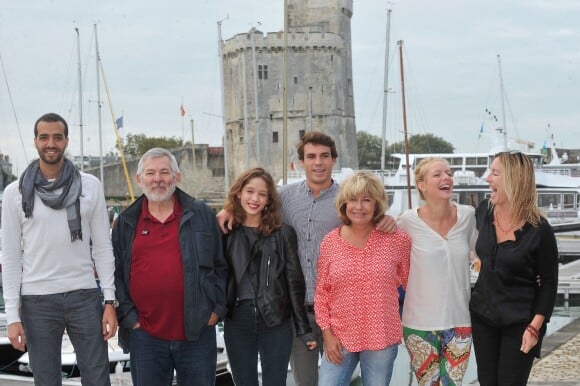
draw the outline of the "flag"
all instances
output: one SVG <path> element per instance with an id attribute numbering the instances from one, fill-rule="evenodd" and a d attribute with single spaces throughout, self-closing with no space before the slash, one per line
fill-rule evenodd
<path id="1" fill-rule="evenodd" d="M 541 149 L 541 154 L 546 155 L 547 153 L 547 148 L 546 141 L 545 139 L 543 145 Z"/>
<path id="2" fill-rule="evenodd" d="M 484 128 L 484 126 L 482 122 L 479 132 L 478 137 L 479 140 L 481 138 Z"/>
<path id="3" fill-rule="evenodd" d="M 186 113 L 184 108 L 183 104 L 181 104 L 180 109 L 180 114 L 182 117 L 185 116 Z"/>
<path id="4" fill-rule="evenodd" d="M 115 120 L 116 124 L 116 125 L 118 129 L 122 128 L 123 126 L 123 116 L 121 116 Z"/>
<path id="5" fill-rule="evenodd" d="M 296 152 L 294 147 L 293 146 L 290 157 L 290 162 L 289 166 L 291 171 L 295 171 L 296 169 Z"/>

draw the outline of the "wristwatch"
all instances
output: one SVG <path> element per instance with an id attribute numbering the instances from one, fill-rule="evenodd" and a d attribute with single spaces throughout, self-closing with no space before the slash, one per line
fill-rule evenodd
<path id="1" fill-rule="evenodd" d="M 119 304 L 118 300 L 114 299 L 116 300 L 106 300 L 104 301 L 104 305 L 111 304 L 109 305 L 113 305 L 114 308 L 116 308 L 120 305 Z"/>

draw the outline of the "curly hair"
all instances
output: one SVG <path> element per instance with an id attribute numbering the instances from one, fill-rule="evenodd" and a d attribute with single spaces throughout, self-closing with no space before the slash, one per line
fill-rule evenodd
<path id="1" fill-rule="evenodd" d="M 316 145 L 321 145 L 330 147 L 331 155 L 332 159 L 337 159 L 338 155 L 335 142 L 331 137 L 321 132 L 308 132 L 299 141 L 296 146 L 297 151 L 299 160 L 304 160 L 304 146 L 309 143 Z"/>
<path id="2" fill-rule="evenodd" d="M 340 189 L 336 197 L 336 206 L 339 218 L 345 224 L 349 226 L 351 222 L 346 213 L 346 204 L 350 199 L 361 196 L 368 196 L 376 200 L 372 222 L 375 226 L 381 220 L 388 206 L 388 199 L 386 195 L 384 187 L 377 175 L 369 171 L 359 171 L 347 177 L 340 185 Z"/>
<path id="3" fill-rule="evenodd" d="M 246 213 L 242 206 L 238 196 L 246 185 L 254 178 L 261 178 L 266 184 L 268 192 L 268 202 L 261 214 L 261 220 L 260 224 L 257 228 L 258 233 L 264 236 L 269 236 L 271 233 L 280 228 L 282 223 L 280 198 L 273 179 L 271 175 L 262 168 L 256 167 L 246 171 L 239 176 L 231 187 L 224 206 L 225 210 L 233 214 L 234 220 L 234 227 L 238 227 L 244 223 L 246 219 Z"/>

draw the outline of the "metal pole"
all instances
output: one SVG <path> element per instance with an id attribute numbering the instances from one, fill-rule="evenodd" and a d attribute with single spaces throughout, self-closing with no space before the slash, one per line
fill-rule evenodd
<path id="1" fill-rule="evenodd" d="M 218 42 L 218 50 L 220 73 L 221 102 L 222 108 L 222 119 L 223 131 L 222 142 L 224 153 L 224 171 L 225 169 L 224 186 L 226 194 L 229 190 L 230 181 L 229 176 L 229 156 L 227 134 L 227 121 L 225 107 L 224 69 L 223 58 L 223 43 L 221 31 L 221 25 L 222 21 L 227 19 L 227 16 L 226 19 L 223 19 L 217 22 Z"/>
<path id="2" fill-rule="evenodd" d="M 286 185 L 288 177 L 288 125 L 287 121 L 288 117 L 287 99 L 288 77 L 288 15 L 288 0 L 284 0 L 284 20 L 283 43 L 283 113 L 282 154 L 282 166 L 283 184 Z"/>
<path id="3" fill-rule="evenodd" d="M 242 80 L 243 86 L 242 84 L 243 98 L 243 114 L 244 134 L 244 138 L 246 147 L 245 158 L 245 168 L 248 169 L 249 167 L 250 145 L 250 142 L 248 137 L 249 133 L 248 127 L 249 123 L 248 123 L 247 100 L 246 73 L 246 68 L 245 53 L 242 49 L 241 56 L 242 54 Z"/>
<path id="4" fill-rule="evenodd" d="M 388 8 L 387 13 L 386 43 L 385 54 L 384 77 L 383 107 L 382 133 L 381 156 L 381 170 L 383 173 L 385 169 L 386 143 L 386 135 L 387 113 L 388 91 L 388 76 L 389 62 L 390 40 L 390 19 L 392 10 Z"/>
<path id="5" fill-rule="evenodd" d="M 260 152 L 260 134 L 259 117 L 258 94 L 257 69 L 255 39 L 254 37 L 256 29 L 254 26 L 250 31 L 251 33 L 252 52 L 253 66 L 253 80 L 254 94 L 255 116 L 255 130 L 256 152 L 256 163 L 260 166 L 260 158 L 259 160 Z"/>
<path id="6" fill-rule="evenodd" d="M 504 138 L 504 147 L 507 151 L 507 133 L 506 120 L 505 111 L 504 88 L 501 61 L 500 54 L 497 54 L 498 64 L 499 70 L 500 86 L 500 90 L 502 113 L 503 136 Z"/>
<path id="7" fill-rule="evenodd" d="M 401 91 L 402 97 L 403 120 L 405 149 L 406 167 L 407 195 L 408 201 L 408 208 L 412 209 L 411 190 L 410 176 L 409 153 L 409 145 L 407 133 L 406 104 L 405 97 L 404 74 L 403 60 L 402 51 L 403 41 L 399 39 L 398 44 L 399 45 L 400 63 Z"/>
<path id="8" fill-rule="evenodd" d="M 311 132 L 313 129 L 313 116 L 312 99 L 313 86 L 309 86 L 309 128 Z"/>
<path id="9" fill-rule="evenodd" d="M 104 169 L 103 158 L 103 151 L 102 128 L 102 123 L 101 118 L 102 108 L 100 90 L 100 73 L 99 69 L 100 55 L 98 43 L 97 24 L 94 24 L 95 36 L 96 60 L 96 73 L 97 92 L 98 114 L 99 143 L 100 175 L 100 179 L 103 186 L 103 190 L 105 191 Z"/>
<path id="10" fill-rule="evenodd" d="M 196 158 L 195 145 L 194 126 L 194 121 L 192 117 L 190 120 L 191 129 L 192 147 L 192 163 L 193 175 L 195 176 L 197 172 L 196 167 Z"/>
<path id="11" fill-rule="evenodd" d="M 80 142 L 81 164 L 81 171 L 84 171 L 84 146 L 83 125 L 82 102 L 82 78 L 81 67 L 80 44 L 80 40 L 79 29 L 75 28 L 76 33 L 77 37 L 77 46 L 78 68 L 78 84 L 79 90 L 78 94 L 79 98 L 79 122 Z"/>

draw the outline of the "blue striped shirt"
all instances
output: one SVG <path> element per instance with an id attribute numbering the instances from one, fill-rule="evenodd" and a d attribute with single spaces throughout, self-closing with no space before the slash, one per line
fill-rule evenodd
<path id="1" fill-rule="evenodd" d="M 298 252 L 306 286 L 306 295 L 305 302 L 308 306 L 313 304 L 317 275 L 317 264 L 321 242 L 325 235 L 341 224 L 335 208 L 335 198 L 340 187 L 334 180 L 329 188 L 321 191 L 318 197 L 314 198 L 312 191 L 304 180 L 299 182 L 279 187 L 278 191 L 281 196 L 283 221 L 295 229 L 298 240 Z"/>

